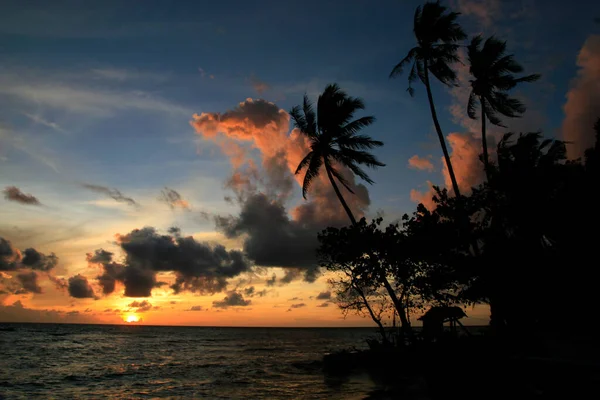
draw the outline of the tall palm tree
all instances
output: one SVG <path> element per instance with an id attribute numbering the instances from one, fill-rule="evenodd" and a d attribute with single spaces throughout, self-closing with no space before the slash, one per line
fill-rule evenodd
<path id="1" fill-rule="evenodd" d="M 476 119 L 477 101 L 481 109 L 483 158 L 484 166 L 488 181 L 491 174 L 487 147 L 486 128 L 486 118 L 494 125 L 504 127 L 498 114 L 511 118 L 520 117 L 526 110 L 525 105 L 517 99 L 509 97 L 507 92 L 515 87 L 520 82 L 534 82 L 540 78 L 540 74 L 530 74 L 517 79 L 513 74 L 523 72 L 523 67 L 515 61 L 513 54 L 506 54 L 506 42 L 499 40 L 492 36 L 485 41 L 481 47 L 483 38 L 479 35 L 474 37 L 468 47 L 468 59 L 470 66 L 470 72 L 473 77 L 471 84 L 472 89 L 468 101 L 467 111 L 470 118 Z"/>
<path id="2" fill-rule="evenodd" d="M 456 21 L 460 13 L 446 12 L 447 8 L 443 6 L 438 2 L 427 2 L 422 6 L 417 7 L 414 16 L 414 34 L 417 40 L 417 46 L 412 48 L 404 59 L 394 67 L 389 78 L 394 78 L 402 74 L 405 66 L 412 62 L 412 66 L 408 77 L 409 85 L 407 90 L 412 97 L 414 93 L 414 89 L 411 84 L 419 78 L 426 88 L 432 117 L 442 149 L 454 191 L 456 196 L 460 196 L 460 193 L 442 130 L 439 123 L 432 95 L 429 74 L 430 73 L 442 83 L 448 86 L 456 85 L 456 72 L 448 65 L 459 61 L 457 54 L 459 46 L 457 42 L 467 37 L 462 28 Z"/>
<path id="3" fill-rule="evenodd" d="M 305 94 L 303 107 L 296 106 L 290 112 L 294 124 L 310 141 L 310 150 L 297 167 L 296 175 L 305 169 L 306 171 L 302 187 L 302 192 L 304 199 L 313 181 L 319 174 L 323 165 L 337 196 L 353 225 L 357 224 L 356 220 L 338 187 L 336 180 L 351 193 L 353 192 L 346 180 L 338 170 L 337 165 L 346 167 L 356 175 L 371 185 L 372 180 L 359 165 L 364 165 L 371 168 L 386 166 L 367 151 L 383 145 L 382 141 L 377 141 L 366 135 L 358 135 L 359 130 L 372 124 L 376 119 L 372 116 L 367 116 L 352 120 L 356 111 L 364 109 L 364 102 L 359 98 L 350 97 L 335 84 L 329 84 L 318 98 L 316 115 L 310 100 Z"/>
<path id="4" fill-rule="evenodd" d="M 353 192 L 346 180 L 338 170 L 335 165 L 347 167 L 353 173 L 369 184 L 374 183 L 360 165 L 364 165 L 371 168 L 386 166 L 367 151 L 383 145 L 382 141 L 377 141 L 366 135 L 357 134 L 361 129 L 370 125 L 376 120 L 372 115 L 353 120 L 356 111 L 364 109 L 364 102 L 359 98 L 350 97 L 335 84 L 329 84 L 318 98 L 316 115 L 310 100 L 305 94 L 302 107 L 296 106 L 290 112 L 294 124 L 310 141 L 310 150 L 297 167 L 296 175 L 306 168 L 302 189 L 303 198 L 305 198 L 313 180 L 318 176 L 323 165 L 336 194 L 347 214 L 353 226 L 357 226 L 357 222 L 338 187 L 336 180 L 344 186 L 348 191 Z M 377 278 L 383 285 L 390 296 L 397 311 L 403 315 L 403 304 L 398 298 L 385 273 L 379 273 Z M 409 323 L 404 321 L 408 336 L 412 337 Z"/>

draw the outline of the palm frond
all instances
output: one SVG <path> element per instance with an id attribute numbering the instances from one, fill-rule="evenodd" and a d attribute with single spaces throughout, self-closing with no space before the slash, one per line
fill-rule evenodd
<path id="1" fill-rule="evenodd" d="M 404 66 L 412 61 L 415 57 L 418 52 L 418 48 L 415 47 L 410 50 L 405 58 L 403 59 L 394 67 L 389 76 L 389 78 L 394 78 L 402 74 L 403 72 Z"/>
<path id="2" fill-rule="evenodd" d="M 352 135 L 350 136 L 341 136 L 336 138 L 335 142 L 339 147 L 340 149 L 347 148 L 355 150 L 366 149 L 371 149 L 383 146 L 383 142 L 374 140 L 369 136 L 365 135 Z"/>
<path id="3" fill-rule="evenodd" d="M 354 163 L 366 166 L 372 168 L 382 167 L 386 165 L 379 161 L 375 156 L 370 153 L 366 151 L 360 150 L 356 150 L 348 147 L 344 147 L 340 149 L 336 160 L 345 165 L 350 166 L 349 164 Z"/>
<path id="4" fill-rule="evenodd" d="M 341 136 L 345 136 L 352 135 L 358 133 L 362 129 L 369 126 L 376 121 L 374 116 L 365 116 L 353 121 L 348 123 L 340 129 L 339 134 Z"/>
<path id="5" fill-rule="evenodd" d="M 299 106 L 296 106 L 291 109 L 289 113 L 292 119 L 294 126 L 299 129 L 302 133 L 307 134 L 308 134 L 308 127 L 307 122 Z"/>
<path id="6" fill-rule="evenodd" d="M 355 193 L 350 186 L 348 182 L 331 163 L 327 160 L 326 161 L 326 166 L 334 177 L 347 189 L 350 193 L 355 194 Z"/>
<path id="7" fill-rule="evenodd" d="M 317 153 L 313 153 L 313 156 L 311 156 L 310 161 L 306 170 L 305 176 L 303 181 L 302 190 L 302 194 L 304 199 L 306 199 L 308 191 L 314 179 L 319 176 L 319 171 L 322 165 L 323 161 L 321 155 Z"/>
<path id="8" fill-rule="evenodd" d="M 302 160 L 297 167 L 296 172 L 295 170 L 295 175 L 297 175 L 309 164 L 314 153 L 313 151 L 310 151 Z"/>
<path id="9" fill-rule="evenodd" d="M 469 96 L 467 108 L 467 113 L 470 119 L 477 119 L 476 112 L 477 104 L 476 106 L 477 98 L 477 97 L 473 91 L 471 91 Z"/>
<path id="10" fill-rule="evenodd" d="M 317 133 L 316 116 L 314 111 L 313 106 L 309 99 L 305 93 L 303 101 L 303 110 L 306 122 L 307 128 L 311 135 L 316 135 Z"/>

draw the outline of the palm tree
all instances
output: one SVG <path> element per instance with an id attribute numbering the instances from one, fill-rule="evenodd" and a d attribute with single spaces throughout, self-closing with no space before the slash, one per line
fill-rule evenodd
<path id="1" fill-rule="evenodd" d="M 446 86 L 454 86 L 456 81 L 456 72 L 448 65 L 459 61 L 457 51 L 459 47 L 457 42 L 467 37 L 462 28 L 456 21 L 459 13 L 451 12 L 446 13 L 446 7 L 440 5 L 439 2 L 428 2 L 416 9 L 414 16 L 414 33 L 417 40 L 417 46 L 412 48 L 404 59 L 394 67 L 390 75 L 390 79 L 402 74 L 405 66 L 412 62 L 412 66 L 408 77 L 409 85 L 407 90 L 412 97 L 414 93 L 414 89 L 411 84 L 419 78 L 426 87 L 430 108 L 435 128 L 437 132 L 453 187 L 456 196 L 460 196 L 460 193 L 444 137 L 437 116 L 430 85 L 429 72 Z"/>
<path id="2" fill-rule="evenodd" d="M 359 98 L 350 97 L 335 84 L 329 84 L 318 98 L 316 115 L 310 100 L 305 94 L 302 107 L 296 106 L 290 112 L 295 127 L 310 139 L 310 150 L 297 167 L 296 175 L 306 168 L 302 189 L 302 195 L 305 199 L 313 180 L 318 176 L 323 165 L 336 194 L 354 227 L 358 226 L 357 222 L 338 187 L 336 180 L 340 182 L 348 191 L 353 192 L 346 180 L 338 170 L 335 165 L 346 167 L 353 173 L 369 184 L 374 183 L 360 165 L 374 168 L 386 166 L 366 150 L 384 145 L 381 141 L 374 140 L 368 136 L 357 134 L 361 129 L 370 125 L 376 120 L 372 115 L 352 120 L 356 111 L 364 109 L 364 102 Z M 403 306 L 384 273 L 380 273 L 378 278 L 390 296 L 396 309 L 403 315 Z M 407 320 L 406 327 L 409 337 L 413 335 Z"/>
<path id="3" fill-rule="evenodd" d="M 483 158 L 484 166 L 488 181 L 490 180 L 491 171 L 489 165 L 486 132 L 486 118 L 494 125 L 504 127 L 498 114 L 511 118 L 520 117 L 526 110 L 524 104 L 516 98 L 509 97 L 507 92 L 515 87 L 520 82 L 534 82 L 540 78 L 540 74 L 533 74 L 518 78 L 511 74 L 523 72 L 523 67 L 515 61 L 513 54 L 506 54 L 506 42 L 499 40 L 492 36 L 486 40 L 481 48 L 482 39 L 480 35 L 473 38 L 468 48 L 468 59 L 470 66 L 470 72 L 474 79 L 470 81 L 472 89 L 468 101 L 467 111 L 470 118 L 476 119 L 477 100 L 481 109 Z"/>
<path id="4" fill-rule="evenodd" d="M 341 184 L 351 193 L 353 192 L 346 180 L 337 168 L 337 165 L 346 167 L 356 175 L 371 185 L 372 180 L 359 165 L 363 165 L 373 168 L 386 166 L 366 150 L 384 145 L 381 141 L 374 140 L 368 136 L 357 134 L 360 130 L 372 124 L 376 119 L 372 116 L 367 116 L 352 120 L 356 111 L 364 109 L 364 102 L 359 98 L 350 97 L 335 84 L 329 84 L 318 98 L 316 115 L 310 100 L 305 94 L 302 108 L 296 105 L 290 112 L 294 124 L 310 141 L 310 150 L 297 167 L 295 174 L 299 174 L 302 170 L 306 169 L 302 190 L 304 199 L 313 181 L 319 174 L 323 165 L 337 196 L 353 225 L 357 224 L 356 220 L 338 187 L 336 180 Z"/>

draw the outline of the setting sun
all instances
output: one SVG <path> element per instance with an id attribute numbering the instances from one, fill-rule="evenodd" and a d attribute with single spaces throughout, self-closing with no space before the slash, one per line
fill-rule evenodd
<path id="1" fill-rule="evenodd" d="M 141 319 L 136 315 L 135 315 L 131 314 L 133 315 L 128 315 L 125 319 L 126 322 L 129 323 L 134 323 L 139 321 Z"/>

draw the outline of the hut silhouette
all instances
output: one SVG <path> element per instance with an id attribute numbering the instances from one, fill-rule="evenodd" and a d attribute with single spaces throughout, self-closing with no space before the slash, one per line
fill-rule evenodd
<path id="1" fill-rule="evenodd" d="M 423 315 L 417 319 L 423 322 L 423 329 L 422 334 L 425 339 L 431 341 L 436 341 L 441 339 L 444 335 L 444 323 L 448 322 L 450 325 L 450 333 L 455 337 L 457 333 L 457 324 L 468 334 L 470 333 L 459 320 L 462 318 L 467 317 L 466 313 L 460 307 L 452 306 L 433 306 Z"/>

